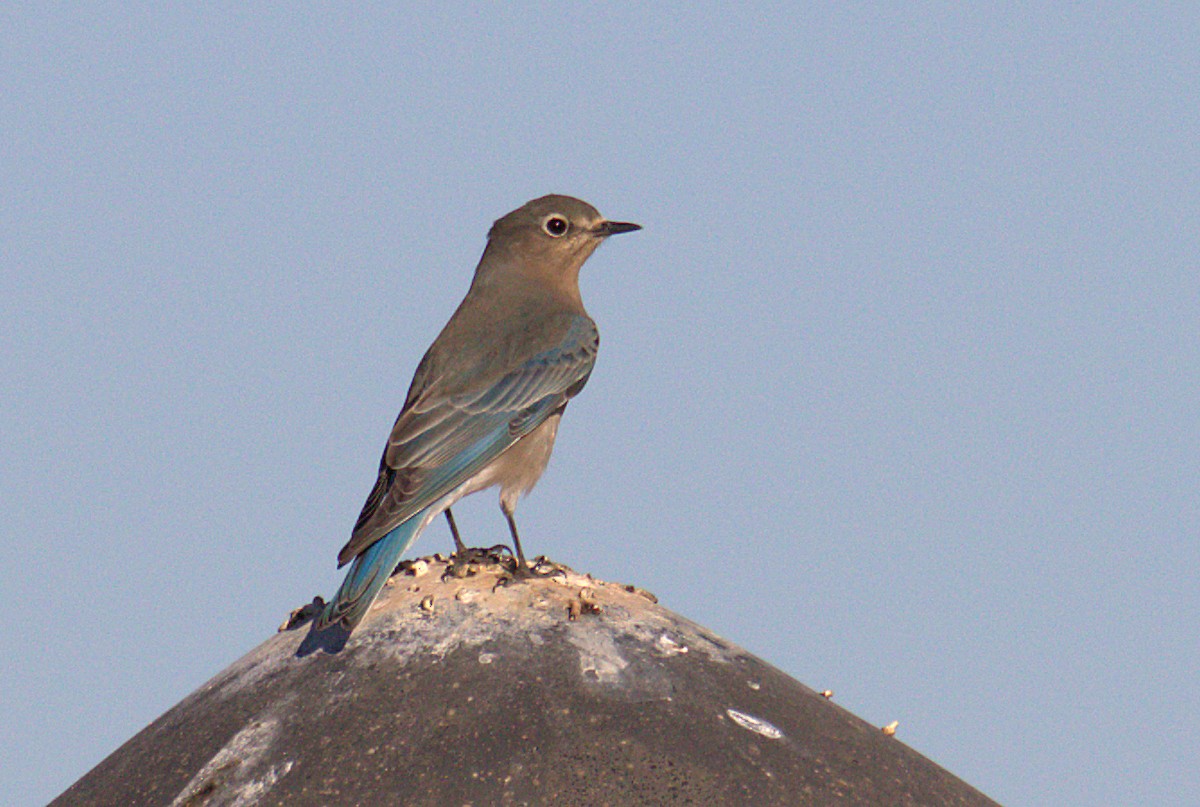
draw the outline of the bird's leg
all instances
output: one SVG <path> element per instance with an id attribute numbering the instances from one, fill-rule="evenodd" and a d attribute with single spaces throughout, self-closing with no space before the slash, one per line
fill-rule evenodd
<path id="1" fill-rule="evenodd" d="M 461 539 L 458 529 L 450 508 L 444 511 L 456 548 L 452 556 L 452 561 L 446 571 L 445 576 L 461 578 L 469 574 L 469 563 L 476 558 L 478 551 L 469 549 Z"/>
<path id="2" fill-rule="evenodd" d="M 508 508 L 502 506 L 502 510 L 507 520 L 514 545 L 517 558 L 517 563 L 515 572 L 517 577 L 528 577 L 532 576 L 532 572 L 526 560 L 521 546 L 513 512 Z"/>
<path id="3" fill-rule="evenodd" d="M 467 548 L 461 539 L 458 529 L 450 508 L 448 508 L 444 511 L 455 545 L 455 555 L 466 558 Z"/>
<path id="4" fill-rule="evenodd" d="M 501 508 L 507 520 L 516 552 L 516 567 L 513 574 L 517 578 L 526 579 L 538 577 L 547 577 L 562 573 L 559 569 L 548 572 L 535 571 L 528 563 L 523 553 L 516 524 L 513 510 L 502 503 Z"/>
<path id="5" fill-rule="evenodd" d="M 452 576 L 463 577 L 468 573 L 468 564 L 472 563 L 487 564 L 500 562 L 500 553 L 508 550 L 506 546 L 500 545 L 488 548 L 468 548 L 462 540 L 451 511 L 448 507 L 444 512 L 456 546 L 450 572 Z"/>

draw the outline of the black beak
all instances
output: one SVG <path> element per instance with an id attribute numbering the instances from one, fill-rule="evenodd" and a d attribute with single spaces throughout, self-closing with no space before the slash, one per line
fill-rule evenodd
<path id="1" fill-rule="evenodd" d="M 601 238 L 606 238 L 612 235 L 635 231 L 642 229 L 641 225 L 629 222 L 603 221 L 594 227 L 592 232 L 597 236 Z"/>

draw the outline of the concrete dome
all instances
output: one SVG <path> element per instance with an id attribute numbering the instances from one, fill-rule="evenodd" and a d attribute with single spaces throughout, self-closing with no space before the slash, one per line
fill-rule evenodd
<path id="1" fill-rule="evenodd" d="M 54 805 L 362 805 L 504 805 L 771 804 L 985 805 L 993 802 L 916 752 L 754 656 L 668 610 L 644 592 L 577 574 L 506 585 L 501 567 L 478 565 L 468 577 L 447 576 L 448 564 L 436 557 L 414 562 L 395 577 L 341 653 L 295 656 L 308 627 L 282 631 L 236 662 L 131 739 L 55 800 Z"/>

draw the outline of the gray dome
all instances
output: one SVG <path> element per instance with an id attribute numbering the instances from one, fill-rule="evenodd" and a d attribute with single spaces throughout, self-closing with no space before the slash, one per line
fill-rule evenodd
<path id="1" fill-rule="evenodd" d="M 468 578 L 444 577 L 448 565 L 438 558 L 417 561 L 395 576 L 341 653 L 295 656 L 307 626 L 281 632 L 250 652 L 132 738 L 59 797 L 53 805 L 391 805 L 521 805 L 754 804 L 986 805 L 995 803 L 924 757 L 768 664 L 665 608 L 644 592 L 577 574 L 506 585 L 499 566 L 481 566 Z"/>

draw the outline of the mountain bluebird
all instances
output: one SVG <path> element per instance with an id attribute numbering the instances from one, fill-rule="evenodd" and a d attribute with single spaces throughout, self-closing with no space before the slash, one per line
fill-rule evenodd
<path id="1" fill-rule="evenodd" d="M 347 544 L 338 555 L 339 565 L 352 564 L 334 599 L 322 611 L 301 648 L 301 656 L 319 647 L 338 650 L 365 614 L 404 553 L 432 520 L 445 511 L 460 555 L 464 548 L 448 508 L 464 496 L 497 485 L 516 553 L 518 577 L 532 575 L 519 540 L 514 514 L 518 498 L 533 488 L 548 462 L 565 405 L 585 386 L 597 355 L 598 333 L 581 300 L 578 278 L 582 264 L 607 236 L 641 229 L 639 225 L 605 220 L 593 206 L 569 196 L 551 195 L 533 200 L 494 223 L 467 295 L 422 359 L 383 453 L 378 476 Z"/>

